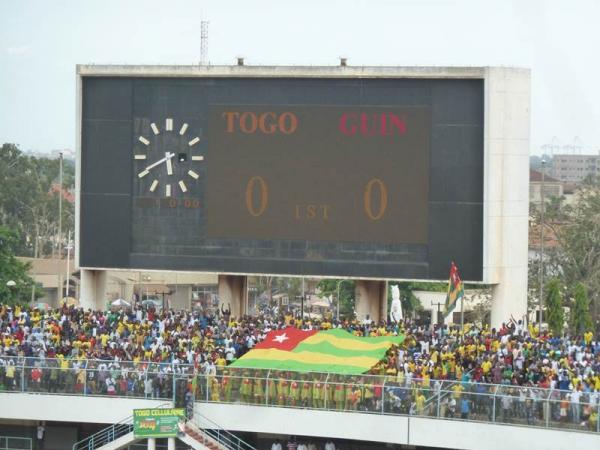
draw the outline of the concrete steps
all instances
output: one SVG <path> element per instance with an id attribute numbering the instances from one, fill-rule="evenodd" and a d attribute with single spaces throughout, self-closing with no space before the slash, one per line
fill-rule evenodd
<path id="1" fill-rule="evenodd" d="M 188 422 L 186 425 L 185 430 L 186 436 L 179 439 L 185 443 L 192 446 L 196 450 L 226 450 L 228 448 L 218 443 L 216 440 L 209 436 L 194 425 Z"/>

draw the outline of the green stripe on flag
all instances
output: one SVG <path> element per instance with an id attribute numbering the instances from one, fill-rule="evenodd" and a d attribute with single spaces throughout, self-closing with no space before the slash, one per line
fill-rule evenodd
<path id="1" fill-rule="evenodd" d="M 363 356 L 377 358 L 379 361 L 384 356 L 387 350 L 385 349 L 378 349 L 366 351 L 367 350 L 355 350 L 338 348 L 333 344 L 329 342 L 321 342 L 317 344 L 308 344 L 302 342 L 291 351 L 294 353 L 305 351 L 336 356 L 348 356 L 346 357 Z"/>
<path id="2" fill-rule="evenodd" d="M 260 359 L 254 359 L 244 358 L 236 361 L 233 365 L 234 367 L 242 369 L 262 369 L 281 370 L 303 372 L 329 372 L 341 374 L 357 375 L 365 372 L 364 367 L 359 367 L 346 365 L 318 364 L 308 364 L 292 361 L 275 361 Z"/>

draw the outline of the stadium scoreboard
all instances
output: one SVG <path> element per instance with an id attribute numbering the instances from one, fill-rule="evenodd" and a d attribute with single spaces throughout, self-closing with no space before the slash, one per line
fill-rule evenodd
<path id="1" fill-rule="evenodd" d="M 483 79 L 339 78 L 213 77 L 206 75 L 197 77 L 85 76 L 81 77 L 80 260 L 81 267 L 177 270 L 248 274 L 322 275 L 373 278 L 446 279 L 450 261 L 457 261 L 464 279 L 482 281 L 483 237 Z"/>

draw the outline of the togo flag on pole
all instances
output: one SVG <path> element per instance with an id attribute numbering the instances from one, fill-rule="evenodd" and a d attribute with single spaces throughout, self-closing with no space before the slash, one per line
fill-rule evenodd
<path id="1" fill-rule="evenodd" d="M 459 299 L 464 296 L 464 290 L 463 285 L 458 272 L 458 269 L 454 262 L 451 263 L 448 287 L 444 310 L 443 315 L 444 318 L 448 316 L 454 309 Z"/>

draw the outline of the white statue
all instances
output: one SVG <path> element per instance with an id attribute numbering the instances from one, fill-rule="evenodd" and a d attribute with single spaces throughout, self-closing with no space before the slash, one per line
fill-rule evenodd
<path id="1" fill-rule="evenodd" d="M 402 319 L 402 308 L 400 298 L 400 293 L 399 289 L 397 285 L 391 285 L 392 295 L 392 299 L 390 311 L 390 321 L 397 323 Z"/>

